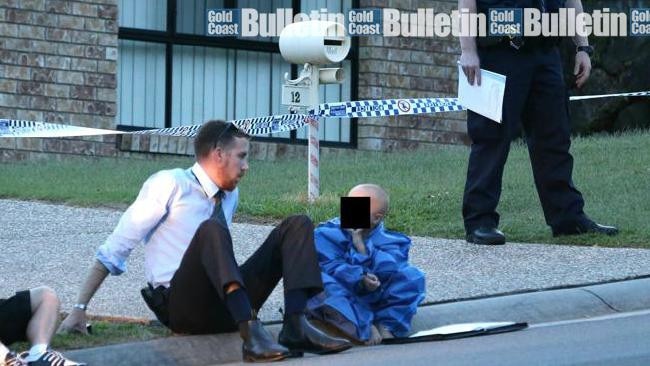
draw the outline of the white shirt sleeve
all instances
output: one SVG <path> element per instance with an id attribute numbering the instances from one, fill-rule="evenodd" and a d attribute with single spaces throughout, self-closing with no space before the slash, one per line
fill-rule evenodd
<path id="1" fill-rule="evenodd" d="M 178 190 L 178 183 L 171 171 L 162 171 L 150 177 L 143 185 L 135 201 L 125 212 L 120 219 L 118 224 L 104 244 L 99 247 L 96 257 L 113 275 L 118 275 L 126 271 L 126 260 L 136 245 L 146 239 L 159 224 L 163 221 L 166 216 L 172 200 Z"/>

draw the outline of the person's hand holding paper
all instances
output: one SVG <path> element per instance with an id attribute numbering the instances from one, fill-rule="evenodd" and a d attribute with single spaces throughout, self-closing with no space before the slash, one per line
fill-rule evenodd
<path id="1" fill-rule="evenodd" d="M 474 85 L 476 80 L 476 85 L 480 86 L 481 84 L 480 61 L 477 53 L 475 50 L 472 52 L 462 52 L 460 58 L 459 65 L 467 78 L 467 82 L 471 85 Z M 459 78 L 460 76 L 460 70 L 459 72 Z"/>
<path id="2" fill-rule="evenodd" d="M 482 69 L 476 74 L 475 78 L 477 82 L 473 85 L 468 81 L 470 76 L 464 77 L 464 69 L 459 61 L 458 68 L 458 97 L 459 103 L 468 109 L 500 123 L 502 120 L 502 111 L 504 94 L 505 90 L 506 76 Z"/>

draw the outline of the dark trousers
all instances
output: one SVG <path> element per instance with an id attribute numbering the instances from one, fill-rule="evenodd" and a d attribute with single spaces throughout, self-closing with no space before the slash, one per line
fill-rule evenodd
<path id="1" fill-rule="evenodd" d="M 503 107 L 503 120 L 500 124 L 468 110 L 468 133 L 472 142 L 463 202 L 463 215 L 465 228 L 468 233 L 481 226 L 499 226 L 499 215 L 496 210 L 502 189 L 502 177 L 511 141 L 518 136 L 523 126 L 533 172 L 535 184 L 547 224 L 555 230 L 574 226 L 576 222 L 584 218 L 583 208 L 584 202 L 581 194 L 572 183 L 573 158 L 568 151 L 571 145 L 567 93 L 563 78 L 561 60 L 557 48 L 517 51 L 508 47 L 495 46 L 478 50 L 482 68 L 507 75 Z"/>
<path id="2" fill-rule="evenodd" d="M 259 310 L 282 277 L 285 291 L 303 288 L 310 296 L 322 291 L 321 273 L 315 250 L 313 238 L 314 225 L 307 216 L 293 216 L 285 220 L 272 231 L 262 245 L 243 265 L 238 266 L 234 256 L 232 240 L 229 231 L 212 218 L 201 224 L 186 251 L 179 267 L 171 281 L 169 292 L 169 327 L 174 331 L 180 333 L 202 334 L 235 331 L 237 327 L 225 305 L 224 285 L 235 282 L 245 288 L 254 310 Z"/>
<path id="3" fill-rule="evenodd" d="M 29 290 L 16 292 L 15 296 L 5 299 L 0 299 L 0 342 L 8 347 L 15 342 L 23 341 L 27 341 L 27 329 L 33 315 L 31 305 L 31 294 Z"/>

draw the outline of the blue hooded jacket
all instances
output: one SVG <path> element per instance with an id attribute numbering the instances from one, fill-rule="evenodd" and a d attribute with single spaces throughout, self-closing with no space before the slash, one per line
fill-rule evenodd
<path id="1" fill-rule="evenodd" d="M 372 323 L 380 323 L 397 336 L 405 336 L 410 330 L 410 323 L 419 303 L 424 299 L 425 286 L 424 275 L 416 268 L 408 264 L 408 256 L 411 240 L 403 234 L 386 230 L 382 222 L 373 229 L 365 240 L 366 254 L 360 254 L 353 245 L 351 235 L 340 227 L 340 220 L 335 218 L 318 226 L 315 231 L 315 243 L 321 268 L 325 291 L 308 302 L 308 310 L 315 316 L 334 325 L 353 338 L 364 341 L 369 339 Z M 377 290 L 369 292 L 359 283 L 365 273 L 375 274 L 382 284 Z"/>

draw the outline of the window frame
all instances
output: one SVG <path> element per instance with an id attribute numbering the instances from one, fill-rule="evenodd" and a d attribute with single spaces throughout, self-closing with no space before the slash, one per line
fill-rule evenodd
<path id="1" fill-rule="evenodd" d="M 174 45 L 182 45 L 208 47 L 237 50 L 274 53 L 280 54 L 279 44 L 275 42 L 261 41 L 230 37 L 211 37 L 203 35 L 182 33 L 177 33 L 177 10 L 178 0 L 167 0 L 166 19 L 166 30 L 150 30 L 137 28 L 123 27 L 118 27 L 118 39 L 145 42 L 160 43 L 165 45 L 165 98 L 164 125 L 166 129 L 172 126 L 173 70 Z M 351 75 L 346 75 L 350 78 L 351 88 L 350 93 L 352 100 L 358 99 L 358 37 L 352 37 L 352 46 L 346 59 L 351 62 Z M 350 121 L 350 142 L 320 140 L 320 145 L 324 147 L 356 148 L 358 131 L 356 118 Z M 308 140 L 296 137 L 298 133 L 294 130 L 290 132 L 290 137 L 254 137 L 253 141 L 306 145 Z M 117 130 L 128 131 L 139 130 L 143 127 L 124 125 L 117 125 Z M 237 0 L 224 0 L 224 8 L 237 8 Z M 291 0 L 294 13 L 300 12 L 300 0 Z M 292 78 L 296 78 L 298 74 L 298 65 L 291 65 Z M 351 0 L 353 8 L 359 8 L 359 0 Z"/>

